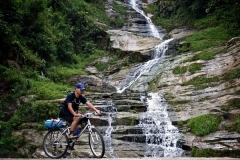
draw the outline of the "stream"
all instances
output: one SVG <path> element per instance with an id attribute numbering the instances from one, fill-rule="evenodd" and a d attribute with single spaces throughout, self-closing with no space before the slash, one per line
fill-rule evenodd
<path id="1" fill-rule="evenodd" d="M 178 143 L 180 136 L 179 132 L 177 127 L 173 126 L 171 122 L 167 112 L 168 104 L 164 98 L 164 96 L 158 93 L 147 93 L 139 97 L 141 101 L 146 104 L 147 108 L 146 112 L 140 115 L 140 121 L 137 127 L 141 128 L 142 131 L 145 137 L 145 144 L 144 151 L 145 149 L 144 157 L 180 157 L 183 153 L 183 151 Z M 126 77 L 116 89 L 118 93 L 122 93 L 135 82 L 145 73 L 151 72 L 152 67 L 161 67 L 159 62 L 164 58 L 165 54 L 168 50 L 168 43 L 174 39 L 168 39 L 155 46 L 153 49 L 153 53 L 152 58 L 148 61 L 134 68 Z M 113 115 L 117 114 L 117 110 L 113 108 L 114 104 L 110 102 L 107 108 L 112 108 L 106 112 L 110 113 L 109 114 L 108 119 L 109 126 L 106 131 L 104 137 L 106 144 L 106 151 L 113 157 L 119 157 L 114 153 L 114 149 L 111 145 L 111 135 L 113 128 L 111 124 Z M 151 32 L 151 36 L 150 34 L 149 37 L 154 37 L 161 40 L 164 35 L 159 34 L 157 27 L 153 24 L 150 18 L 146 16 L 144 12 L 139 8 L 139 0 L 130 0 L 130 4 L 133 9 L 144 17 Z"/>

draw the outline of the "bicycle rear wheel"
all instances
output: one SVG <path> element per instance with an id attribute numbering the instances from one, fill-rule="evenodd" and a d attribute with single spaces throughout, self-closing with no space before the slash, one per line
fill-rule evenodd
<path id="1" fill-rule="evenodd" d="M 46 155 L 51 158 L 59 158 L 63 156 L 67 151 L 68 147 L 68 138 L 66 134 L 67 133 L 64 133 L 62 134 L 61 130 L 50 130 L 45 136 L 43 140 L 43 149 Z"/>
<path id="2" fill-rule="evenodd" d="M 92 132 L 89 133 L 89 145 L 92 152 L 94 156 L 94 157 L 98 158 L 102 158 L 104 156 L 105 152 L 105 146 L 103 138 L 100 132 L 100 131 L 95 128 L 92 128 Z"/>

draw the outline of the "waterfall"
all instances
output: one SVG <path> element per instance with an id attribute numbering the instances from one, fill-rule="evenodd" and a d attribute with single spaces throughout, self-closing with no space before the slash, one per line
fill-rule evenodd
<path id="1" fill-rule="evenodd" d="M 157 93 L 148 93 L 147 95 L 143 95 L 141 96 L 141 100 L 147 104 L 148 108 L 147 107 L 147 112 L 142 114 L 140 120 L 139 126 L 141 127 L 146 138 L 146 149 L 145 156 L 148 157 L 180 157 L 184 151 L 180 148 L 178 148 L 178 140 L 180 136 L 178 129 L 174 126 L 172 125 L 170 120 L 168 116 L 167 109 L 168 105 L 166 101 L 162 95 Z"/>
<path id="2" fill-rule="evenodd" d="M 168 116 L 167 109 L 168 105 L 162 94 L 156 93 L 149 93 L 146 95 L 141 96 L 141 100 L 146 103 L 147 107 L 147 111 L 140 115 L 139 127 L 141 127 L 146 138 L 145 140 L 146 144 L 145 153 L 144 157 L 180 157 L 184 151 L 180 147 L 178 142 L 180 135 L 177 127 L 173 126 Z M 153 52 L 152 59 L 131 70 L 124 80 L 122 82 L 117 88 L 117 93 L 122 93 L 125 89 L 129 87 L 141 77 L 145 73 L 150 72 L 152 67 L 158 64 L 159 60 L 163 58 L 168 50 L 168 43 L 174 39 L 169 39 L 164 41 L 158 45 L 154 47 Z M 130 0 L 130 3 L 133 9 L 145 17 L 148 23 L 151 30 L 153 36 L 161 40 L 161 38 L 156 27 L 152 23 L 150 18 L 145 15 L 143 11 L 138 8 L 137 5 L 136 0 Z"/>
<path id="3" fill-rule="evenodd" d="M 118 157 L 114 152 L 114 150 L 112 146 L 112 140 L 111 135 L 114 129 L 113 130 L 112 122 L 115 117 L 116 113 L 117 113 L 117 109 L 112 101 L 107 101 L 106 103 L 106 107 L 101 110 L 101 112 L 106 114 L 107 115 L 108 127 L 105 132 L 104 136 L 103 136 L 105 143 L 105 147 L 106 151 L 110 156 L 114 158 L 118 158 Z"/>
<path id="4" fill-rule="evenodd" d="M 123 80 L 120 86 L 116 87 L 116 89 L 118 93 L 122 93 L 125 89 L 132 85 L 135 81 L 145 73 L 148 73 L 154 65 L 158 63 L 161 58 L 164 57 L 165 54 L 168 49 L 168 43 L 174 39 L 170 39 L 163 42 L 156 46 L 155 46 L 154 50 L 153 59 L 150 60 L 146 62 L 135 68 L 127 75 L 126 76 L 125 80 Z"/>
<path id="5" fill-rule="evenodd" d="M 146 16 L 144 12 L 137 7 L 136 0 L 130 0 L 130 3 L 132 7 L 135 11 L 139 13 L 143 16 L 144 16 L 147 21 L 152 32 L 152 36 L 153 36 L 159 39 L 163 39 L 160 37 L 160 35 L 157 29 L 153 23 L 152 22 L 150 18 Z"/>
<path id="6" fill-rule="evenodd" d="M 148 73 L 154 65 L 158 63 L 160 59 L 160 58 L 164 57 L 165 54 L 168 50 L 168 43 L 174 39 L 169 39 L 164 41 L 158 45 L 154 47 L 152 59 L 131 70 L 124 80 L 116 87 L 117 92 L 120 93 L 124 92 L 125 89 L 129 87 L 140 77 L 145 73 Z M 152 36 L 162 40 L 162 39 L 157 29 L 149 17 L 147 17 L 143 11 L 139 9 L 137 5 L 136 0 L 130 0 L 130 4 L 134 10 L 144 16 L 147 21 L 149 25 L 150 31 L 151 29 Z"/>

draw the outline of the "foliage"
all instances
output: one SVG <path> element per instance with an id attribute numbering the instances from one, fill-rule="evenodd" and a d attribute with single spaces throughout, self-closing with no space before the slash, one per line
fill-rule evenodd
<path id="1" fill-rule="evenodd" d="M 176 105 L 180 104 L 184 104 L 189 103 L 189 100 L 169 100 L 168 102 L 171 104 Z"/>
<path id="2" fill-rule="evenodd" d="M 230 107 L 233 108 L 240 108 L 240 98 L 236 98 L 228 100 L 228 102 L 227 102 Z"/>
<path id="3" fill-rule="evenodd" d="M 192 158 L 193 157 L 205 157 L 203 158 L 208 157 L 235 157 L 235 155 L 239 155 L 239 151 L 237 150 L 218 150 L 208 149 L 196 148 L 194 147 L 191 151 Z"/>
<path id="4" fill-rule="evenodd" d="M 232 80 L 236 78 L 239 78 L 240 76 L 240 68 L 236 68 L 238 69 L 235 69 L 226 73 L 225 75 L 224 73 L 223 79 L 227 81 Z"/>
<path id="5" fill-rule="evenodd" d="M 23 95 L 26 95 L 28 88 L 28 81 L 24 76 L 23 72 L 19 72 L 17 69 L 13 68 L 7 68 L 3 67 L 2 70 L 4 72 L 1 72 L 1 78 L 5 80 L 6 81 L 5 85 L 5 89 L 8 93 L 8 94 L 7 98 L 12 99 L 10 98 L 15 98 L 19 97 Z"/>
<path id="6" fill-rule="evenodd" d="M 124 6 L 116 3 L 117 2 L 113 2 L 113 7 L 116 11 L 122 15 L 126 15 L 127 13 L 127 12 Z"/>
<path id="7" fill-rule="evenodd" d="M 96 68 L 100 71 L 102 71 L 108 67 L 108 63 L 104 62 L 97 62 L 95 65 Z"/>
<path id="8" fill-rule="evenodd" d="M 199 76 L 197 77 L 196 77 L 188 81 L 183 83 L 183 85 L 194 85 L 196 89 L 201 89 L 213 86 L 214 84 L 214 82 L 218 82 L 220 80 L 219 77 L 209 77 Z"/>
<path id="9" fill-rule="evenodd" d="M 87 3 L 83 0 L 63 1 L 64 0 L 57 1 L 53 0 L 49 1 L 45 0 L 8 0 L 10 1 L 0 3 L 1 9 L 0 15 L 1 19 L 1 23 L 0 28 L 1 28 L 0 37 L 1 41 L 5 39 L 3 42 L 4 46 L 0 51 L 0 55 L 2 62 L 6 63 L 6 59 L 11 59 L 15 60 L 15 56 L 20 58 L 16 61 L 22 66 L 26 65 L 38 69 L 42 69 L 54 65 L 57 61 L 64 62 L 68 59 L 68 63 L 74 63 L 73 54 L 85 53 L 88 54 L 93 54 L 96 47 L 95 43 L 98 41 L 102 34 L 102 30 L 94 24 L 95 18 L 92 18 L 96 15 L 99 16 L 96 11 L 102 10 L 104 11 L 103 5 L 100 0 L 93 3 L 95 4 Z M 102 17 L 98 17 L 99 21 Z M 12 54 L 5 54 L 10 53 Z"/>
<path id="10" fill-rule="evenodd" d="M 193 74 L 197 71 L 201 70 L 202 66 L 202 64 L 200 63 L 194 63 L 189 66 L 189 71 L 192 75 Z"/>
<path id="11" fill-rule="evenodd" d="M 11 118 L 10 120 L 6 122 L 0 121 L 0 133 L 1 137 L 5 137 L 9 135 L 14 129 L 22 123 L 25 122 L 39 122 L 43 123 L 44 120 L 51 118 L 57 118 L 58 116 L 60 105 L 60 104 L 51 103 L 43 102 L 37 102 L 33 103 L 28 103 L 21 106 Z"/>
<path id="12" fill-rule="evenodd" d="M 227 29 L 220 26 L 217 27 L 209 28 L 205 30 L 202 32 L 193 34 L 188 36 L 184 38 L 185 41 L 190 44 L 189 50 L 194 51 L 198 51 L 206 49 L 211 47 L 218 46 L 219 46 L 225 43 L 230 37 L 227 31 Z"/>
<path id="13" fill-rule="evenodd" d="M 220 124 L 221 120 L 221 118 L 219 116 L 211 114 L 204 114 L 206 115 L 201 115 L 191 119 L 187 122 L 188 127 L 190 127 L 192 133 L 193 132 L 195 135 L 202 136 L 206 135 L 210 133 L 218 130 L 218 125 Z"/>
<path id="14" fill-rule="evenodd" d="M 209 51 L 203 51 L 193 56 L 192 57 L 185 60 L 184 61 L 184 62 L 188 62 L 200 60 L 210 60 L 215 58 L 213 57 L 217 54 L 216 53 Z"/>
<path id="15" fill-rule="evenodd" d="M 176 66 L 173 70 L 173 74 L 181 74 L 186 73 L 187 69 L 187 66 L 183 66 L 179 67 L 181 66 Z"/>
<path id="16" fill-rule="evenodd" d="M 159 0 L 155 3 L 150 5 L 144 12 L 154 14 L 153 19 L 153 23 L 161 26 L 169 31 L 180 26 L 191 26 L 197 29 L 203 29 L 216 26 L 223 25 L 224 28 L 226 28 L 228 33 L 233 36 L 239 35 L 240 31 L 239 27 L 240 21 L 239 23 L 240 11 L 240 3 L 236 0 L 231 1 L 227 0 L 181 0 L 163 1 Z"/>
<path id="17" fill-rule="evenodd" d="M 0 138 L 0 151 L 1 149 L 0 156 L 2 158 L 23 158 L 24 156 L 19 154 L 18 151 L 17 153 L 19 147 L 27 142 L 26 141 L 22 136 L 10 137 L 9 135 L 8 137 L 2 138 Z"/>
<path id="18" fill-rule="evenodd" d="M 60 85 L 60 83 L 57 84 L 51 81 L 47 78 L 41 78 L 41 80 L 35 81 L 32 80 L 31 83 L 31 88 L 29 92 L 35 95 L 34 99 L 37 100 L 50 100 L 54 99 L 63 98 L 67 92 L 67 91 L 71 91 L 71 88 L 69 86 L 65 85 Z"/>
<path id="19" fill-rule="evenodd" d="M 236 114 L 234 118 L 234 123 L 232 124 L 228 124 L 226 127 L 229 132 L 240 132 L 240 114 Z"/>

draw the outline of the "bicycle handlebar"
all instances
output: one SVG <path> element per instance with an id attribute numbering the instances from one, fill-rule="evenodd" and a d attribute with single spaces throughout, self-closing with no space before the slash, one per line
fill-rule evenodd
<path id="1" fill-rule="evenodd" d="M 95 112 L 89 112 L 91 113 L 86 113 L 81 115 L 82 118 L 87 117 L 87 118 L 94 114 L 95 115 L 99 115 Z"/>

